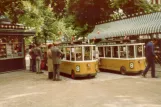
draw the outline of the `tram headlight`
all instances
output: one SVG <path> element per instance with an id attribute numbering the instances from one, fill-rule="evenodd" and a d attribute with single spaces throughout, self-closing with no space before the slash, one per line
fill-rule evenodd
<path id="1" fill-rule="evenodd" d="M 80 66 L 78 64 L 76 67 L 76 72 L 79 72 L 80 70 Z"/>
<path id="2" fill-rule="evenodd" d="M 130 62 L 130 63 L 129 65 L 132 70 L 134 67 L 134 63 Z"/>
<path id="3" fill-rule="evenodd" d="M 90 67 L 90 64 L 88 62 L 87 67 Z"/>

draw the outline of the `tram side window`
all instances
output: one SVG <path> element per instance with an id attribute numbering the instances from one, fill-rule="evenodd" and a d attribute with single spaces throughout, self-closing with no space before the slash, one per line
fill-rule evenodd
<path id="1" fill-rule="evenodd" d="M 60 47 L 61 51 L 64 55 L 63 60 L 66 60 L 66 54 L 65 56 L 66 53 L 65 52 L 66 48 L 61 47 L 61 49 Z"/>
<path id="2" fill-rule="evenodd" d="M 103 52 L 103 47 L 98 47 L 99 53 L 99 57 L 104 57 Z"/>
<path id="3" fill-rule="evenodd" d="M 111 57 L 111 48 L 109 47 L 105 47 L 105 57 Z"/>
<path id="4" fill-rule="evenodd" d="M 130 58 L 134 58 L 134 46 L 132 45 L 133 46 L 128 46 L 128 57 Z"/>
<path id="5" fill-rule="evenodd" d="M 118 47 L 117 46 L 113 46 L 112 49 L 113 53 L 112 51 L 113 56 L 112 54 L 113 58 L 118 58 Z"/>
<path id="6" fill-rule="evenodd" d="M 92 60 L 92 47 L 88 46 L 86 47 L 84 47 L 84 60 Z"/>
<path id="7" fill-rule="evenodd" d="M 142 45 L 137 45 L 136 48 L 136 57 L 143 57 L 142 54 L 143 50 L 142 52 Z"/>
<path id="8" fill-rule="evenodd" d="M 66 49 L 66 54 L 65 52 L 66 56 L 66 60 L 70 60 L 70 48 L 68 46 Z"/>
<path id="9" fill-rule="evenodd" d="M 120 46 L 120 58 L 126 58 L 126 46 Z"/>

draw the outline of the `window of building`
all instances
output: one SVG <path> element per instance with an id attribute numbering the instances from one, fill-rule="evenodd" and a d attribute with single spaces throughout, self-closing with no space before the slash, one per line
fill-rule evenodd
<path id="1" fill-rule="evenodd" d="M 22 39 L 23 41 L 22 37 L 16 36 L 1 36 L 0 39 L 0 59 L 11 58 L 19 58 L 24 57 L 23 43 Z"/>

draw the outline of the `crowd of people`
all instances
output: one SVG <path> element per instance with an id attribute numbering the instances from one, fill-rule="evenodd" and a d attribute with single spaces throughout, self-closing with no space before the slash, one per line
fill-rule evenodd
<path id="1" fill-rule="evenodd" d="M 47 58 L 47 62 L 48 76 L 49 79 L 53 79 L 53 81 L 58 81 L 62 80 L 60 78 L 60 73 L 59 69 L 61 61 L 61 57 L 63 54 L 60 49 L 56 46 L 59 44 L 53 43 L 55 44 L 50 44 L 48 45 L 48 49 L 46 54 Z M 32 46 L 31 44 L 29 48 L 30 62 L 30 71 L 35 72 L 38 74 L 43 73 L 41 70 L 41 65 L 42 61 L 41 63 L 43 57 L 42 55 L 42 51 L 39 44 L 35 45 L 34 43 Z"/>
<path id="2" fill-rule="evenodd" d="M 37 73 L 42 73 L 41 70 L 40 66 L 41 62 L 42 54 L 40 47 L 40 46 L 38 43 L 37 45 L 35 44 L 31 45 L 30 45 L 29 49 L 30 61 L 30 70 Z"/>

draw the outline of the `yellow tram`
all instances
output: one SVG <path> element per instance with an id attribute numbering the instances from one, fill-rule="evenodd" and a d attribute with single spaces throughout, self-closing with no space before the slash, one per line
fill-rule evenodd
<path id="1" fill-rule="evenodd" d="M 96 49 L 96 45 L 67 45 L 69 46 L 64 46 L 60 47 L 62 51 L 64 54 L 64 58 L 62 60 L 60 67 L 60 72 L 71 75 L 71 78 L 82 77 L 88 76 L 95 77 L 97 73 L 98 69 L 98 65 L 97 60 L 94 56 L 94 49 Z"/>
<path id="2" fill-rule="evenodd" d="M 99 53 L 99 69 L 105 69 L 117 71 L 123 73 L 121 74 L 132 73 L 138 73 L 144 69 L 146 65 L 146 63 L 144 55 L 144 48 L 145 44 L 143 43 L 134 43 L 130 44 L 122 44 L 104 45 L 99 45 L 97 46 Z"/>

